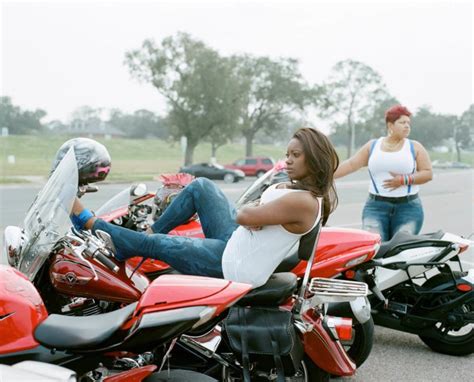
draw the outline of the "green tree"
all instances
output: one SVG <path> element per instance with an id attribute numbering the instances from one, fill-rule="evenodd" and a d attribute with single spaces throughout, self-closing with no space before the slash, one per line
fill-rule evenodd
<path id="1" fill-rule="evenodd" d="M 239 79 L 239 90 L 241 110 L 239 121 L 241 131 L 246 140 L 246 156 L 252 155 L 254 138 L 259 131 L 263 131 L 267 134 L 277 134 L 285 125 L 278 122 L 285 116 L 293 113 L 298 110 L 303 111 L 306 106 L 316 102 L 316 92 L 308 87 L 303 80 L 298 68 L 298 62 L 293 59 L 285 59 L 273 60 L 267 57 L 255 57 L 246 55 L 232 57 L 234 72 Z"/>
<path id="2" fill-rule="evenodd" d="M 125 133 L 130 137 L 137 138 L 156 137 L 162 139 L 166 139 L 170 136 L 167 127 L 162 118 L 148 110 L 142 109 L 138 110 L 131 114 L 127 114 L 118 109 L 111 110 L 108 122 L 111 126 L 119 129 Z"/>
<path id="3" fill-rule="evenodd" d="M 40 120 L 48 114 L 44 110 L 38 109 L 33 111 L 23 110 L 20 107 L 13 105 L 11 98 L 6 96 L 0 97 L 0 127 L 7 127 L 10 134 L 26 134 L 39 133 L 43 131 L 44 127 Z"/>
<path id="4" fill-rule="evenodd" d="M 232 75 L 231 67 L 226 59 L 200 41 L 192 39 L 188 34 L 178 32 L 177 36 L 164 38 L 159 46 L 152 40 L 144 40 L 141 49 L 127 52 L 125 61 L 132 75 L 139 80 L 152 84 L 167 101 L 169 106 L 169 113 L 167 119 L 172 136 L 177 140 L 184 135 L 187 139 L 187 145 L 185 153 L 185 165 L 192 163 L 194 150 L 199 141 L 213 134 L 219 135 L 219 128 L 228 123 L 232 108 L 238 104 L 234 87 L 236 83 Z"/>
<path id="5" fill-rule="evenodd" d="M 410 138 L 417 140 L 424 145 L 427 149 L 431 149 L 432 147 L 439 146 L 443 141 L 452 137 L 454 128 L 456 124 L 457 120 L 456 116 L 433 113 L 429 106 L 421 106 L 411 118 L 411 129 Z"/>
<path id="6" fill-rule="evenodd" d="M 350 60 L 345 60 L 337 63 L 332 69 L 329 78 L 326 82 L 325 87 L 327 101 L 322 105 L 321 116 L 325 117 L 334 118 L 338 126 L 346 126 L 347 130 L 347 149 L 348 157 L 350 157 L 355 148 L 356 136 L 355 132 L 357 124 L 363 121 L 369 115 L 373 115 L 375 107 L 389 97 L 388 93 L 380 75 L 373 69 L 369 66 L 361 62 Z"/>
<path id="7" fill-rule="evenodd" d="M 462 114 L 456 122 L 454 126 L 453 133 L 453 137 L 455 145 L 457 156 L 457 161 L 461 163 L 461 150 L 470 148 L 472 144 L 472 138 L 474 134 L 474 104 L 471 104 L 469 108 Z"/>

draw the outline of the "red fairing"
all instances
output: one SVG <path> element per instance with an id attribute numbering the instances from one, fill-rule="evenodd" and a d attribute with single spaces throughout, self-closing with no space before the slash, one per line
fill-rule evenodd
<path id="1" fill-rule="evenodd" d="M 381 241 L 380 235 L 357 229 L 349 229 L 329 227 L 323 227 L 320 236 L 316 252 L 315 261 L 312 266 L 311 277 L 325 277 L 330 278 L 351 267 L 346 265 L 349 261 L 361 258 L 361 263 L 369 260 L 374 257 Z M 306 261 L 302 261 L 291 271 L 299 276 L 303 276 L 306 268 Z"/>
<path id="2" fill-rule="evenodd" d="M 123 263 L 116 263 L 119 267 L 119 271 L 115 273 L 111 271 L 100 263 L 91 259 L 98 276 L 98 280 L 94 280 L 94 274 L 88 265 L 73 255 L 63 250 L 53 257 L 49 272 L 52 285 L 61 293 L 73 296 L 86 297 L 126 303 L 134 302 L 138 300 L 149 284 L 148 278 L 139 272 L 135 272 L 130 280 L 130 276 L 135 268 Z"/>
<path id="3" fill-rule="evenodd" d="M 46 309 L 40 296 L 30 281 L 21 273 L 13 268 L 4 265 L 0 265 L 0 354 L 21 351 L 33 348 L 39 345 L 34 339 L 32 335 L 36 326 L 48 316 Z"/>
<path id="4" fill-rule="evenodd" d="M 106 382 L 140 382 L 144 380 L 148 376 L 154 372 L 158 367 L 155 365 L 149 365 L 125 371 L 115 375 L 107 377 L 102 381 Z"/>
<path id="5" fill-rule="evenodd" d="M 356 370 L 356 366 L 348 356 L 345 350 L 339 341 L 335 341 L 331 338 L 329 333 L 324 328 L 320 315 L 316 316 L 311 309 L 303 315 L 306 322 L 313 325 L 312 331 L 303 335 L 303 339 L 305 352 L 312 360 L 317 365 L 324 370 L 331 374 L 341 376 L 350 376 L 354 374 Z"/>
<path id="6" fill-rule="evenodd" d="M 153 281 L 142 296 L 136 308 L 136 312 L 147 311 L 167 310 L 172 309 L 201 305 L 213 306 L 217 307 L 216 316 L 228 307 L 227 306 L 236 301 L 251 289 L 251 285 L 247 284 L 233 282 L 226 280 L 206 277 L 179 275 L 163 275 Z"/>

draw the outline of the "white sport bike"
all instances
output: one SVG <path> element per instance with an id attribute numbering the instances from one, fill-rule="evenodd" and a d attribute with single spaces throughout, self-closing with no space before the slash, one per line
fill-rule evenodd
<path id="1" fill-rule="evenodd" d="M 412 235 L 402 232 L 395 235 L 390 241 L 383 243 L 374 259 L 355 268 L 355 272 L 347 272 L 341 276 L 347 279 L 367 282 L 371 293 L 369 297 L 372 308 L 372 316 L 376 324 L 409 333 L 417 334 L 425 344 L 435 351 L 452 355 L 466 355 L 474 353 L 474 269 L 464 270 L 460 258 L 474 242 L 456 235 L 439 231 L 434 233 L 419 235 Z"/>

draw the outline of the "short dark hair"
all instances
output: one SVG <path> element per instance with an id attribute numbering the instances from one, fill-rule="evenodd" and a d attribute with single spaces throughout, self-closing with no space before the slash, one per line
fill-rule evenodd
<path id="1" fill-rule="evenodd" d="M 395 105 L 386 110 L 385 115 L 385 119 L 386 123 L 393 123 L 398 120 L 401 116 L 406 116 L 410 117 L 412 114 L 405 106 L 399 105 Z"/>

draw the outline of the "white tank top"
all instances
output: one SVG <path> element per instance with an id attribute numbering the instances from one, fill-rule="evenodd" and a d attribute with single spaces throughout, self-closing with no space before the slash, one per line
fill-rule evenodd
<path id="1" fill-rule="evenodd" d="M 369 193 L 389 197 L 400 197 L 419 193 L 419 185 L 411 185 L 411 187 L 405 185 L 401 186 L 391 192 L 383 186 L 383 181 L 392 178 L 391 172 L 397 174 L 412 174 L 416 169 L 416 160 L 411 151 L 409 139 L 405 139 L 402 147 L 399 151 L 393 152 L 386 152 L 381 150 L 382 138 L 379 138 L 376 142 L 368 161 L 368 168 L 371 179 L 369 186 Z"/>
<path id="2" fill-rule="evenodd" d="M 298 247 L 300 238 L 316 226 L 320 219 L 321 215 L 321 209 L 320 207 L 314 224 L 307 232 L 300 234 L 292 233 L 288 231 L 281 225 L 274 225 L 264 226 L 260 231 L 252 231 L 240 226 L 234 231 L 225 248 L 222 260 L 222 265 L 224 278 L 228 280 L 252 284 L 254 288 L 258 287 L 266 283 L 269 278 L 284 258 L 295 251 Z M 278 185 L 272 185 L 261 195 L 261 203 L 267 203 L 291 192 L 302 192 L 302 190 L 284 189 L 275 188 Z M 319 206 L 321 206 L 321 198 L 318 198 Z"/>

